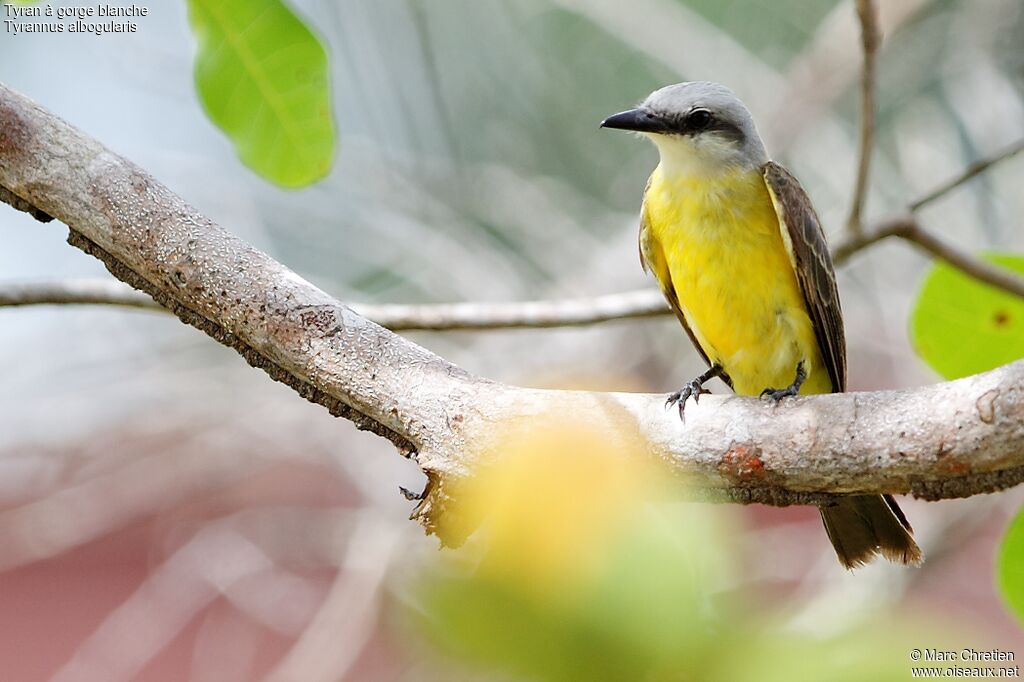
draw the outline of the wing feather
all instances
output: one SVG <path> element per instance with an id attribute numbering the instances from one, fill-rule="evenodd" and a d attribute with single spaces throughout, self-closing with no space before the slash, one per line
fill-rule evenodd
<path id="1" fill-rule="evenodd" d="M 769 161 L 763 168 L 763 175 L 777 214 L 781 231 L 800 285 L 823 359 L 835 393 L 845 391 L 847 379 L 845 337 L 841 307 L 834 270 L 827 244 L 819 220 L 808 196 L 794 176 L 781 166 Z"/>

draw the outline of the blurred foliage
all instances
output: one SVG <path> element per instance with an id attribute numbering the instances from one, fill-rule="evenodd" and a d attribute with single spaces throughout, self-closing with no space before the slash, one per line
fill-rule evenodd
<path id="1" fill-rule="evenodd" d="M 284 187 L 301 187 L 322 178 L 329 172 L 334 154 L 334 130 L 330 104 L 326 52 L 316 36 L 281 0 L 188 0 L 191 24 L 198 41 L 195 69 L 195 81 L 202 104 L 210 117 L 231 139 L 242 161 L 265 178 Z"/>
<path id="2" fill-rule="evenodd" d="M 751 107 L 773 155 L 801 177 L 829 229 L 839 227 L 847 209 L 857 141 L 857 48 L 852 2 L 828 0 L 647 0 L 635 3 L 582 0 L 294 0 L 330 50 L 326 55 L 308 29 L 281 2 L 188 0 L 199 43 L 195 82 L 212 119 L 232 136 L 246 164 L 285 168 L 286 185 L 299 185 L 326 174 L 334 142 L 327 93 L 327 67 L 346 147 L 332 174 L 302 194 L 271 192 L 244 176 L 198 124 L 188 86 L 160 76 L 169 58 L 184 73 L 180 21 L 152 22 L 130 43 L 89 40 L 87 54 L 66 40 L 29 53 L 27 40 L 0 41 L 0 57 L 13 81 L 23 72 L 59 85 L 31 93 L 44 103 L 61 102 L 59 75 L 76 72 L 47 65 L 106 53 L 122 93 L 96 81 L 99 96 L 75 101 L 75 114 L 102 131 L 101 116 L 138 125 L 137 137 L 173 141 L 157 155 L 116 130 L 103 140 L 138 157 L 157 175 L 291 266 L 342 298 L 397 301 L 496 300 L 599 293 L 647 285 L 637 262 L 635 239 L 640 193 L 656 158 L 651 145 L 598 131 L 597 122 L 669 82 L 708 78 L 731 85 Z M 466 532 L 487 516 L 483 530 L 459 553 L 443 553 L 418 592 L 414 620 L 439 649 L 483 666 L 541 679 L 907 679 L 907 640 L 918 628 L 884 612 L 867 614 L 871 628 L 859 627 L 842 608 L 819 616 L 809 633 L 762 612 L 760 602 L 738 597 L 744 567 L 730 548 L 732 509 L 645 502 L 660 495 L 664 477 L 621 433 L 609 440 L 589 425 L 506 442 L 503 452 L 523 454 L 482 474 L 467 496 Z M 1024 132 L 1024 7 L 1019 0 L 926 0 L 898 29 L 886 33 L 879 64 L 879 125 L 869 212 L 881 216 Z M 480 374 L 524 383 L 547 371 L 611 366 L 649 389 L 668 388 L 700 363 L 673 320 L 588 329 L 426 337 L 434 349 Z M 883 246 L 840 270 L 853 368 L 865 387 L 920 383 L 905 336 L 910 293 L 927 262 L 907 248 Z M 927 227 L 970 250 L 984 244 L 1020 251 L 1020 160 L 1004 163 L 921 214 Z M 76 353 L 35 351 L 49 363 L 74 360 L 72 371 L 57 370 L 65 395 L 76 389 L 90 399 L 65 404 L 67 415 L 108 416 L 127 399 L 139 404 L 138 372 L 113 342 L 135 337 L 97 333 L 91 316 L 75 329 Z M 214 416 L 236 400 L 221 373 L 194 362 L 210 343 L 170 349 L 162 319 L 133 351 L 168 374 L 145 367 L 152 405 L 195 401 L 201 380 L 226 397 L 208 407 Z M 7 393 L 21 405 L 53 405 L 34 371 Z M 976 339 L 937 322 L 928 332 L 964 349 Z M 113 348 L 110 363 L 85 372 L 83 347 Z M 773 119 L 781 117 L 800 132 L 785 142 L 773 141 Z M 1004 594 L 1015 593 L 1020 570 L 999 564 Z M 286 117 L 272 121 L 267 92 L 287 97 Z M 812 72 L 805 91 L 789 92 L 802 64 Z M 896 594 L 930 574 L 886 581 Z M 700 47 L 678 38 L 702 19 Z M 807 580 L 846 580 L 836 564 Z M 68 338 L 66 317 L 39 340 Z M 281 55 L 308 65 L 305 75 L 282 67 Z M 939 637 L 919 636 L 912 645 L 940 646 Z M 275 59 L 242 60 L 243 47 Z M 109 114 L 107 101 L 124 96 L 124 108 Z M 286 130 L 285 119 L 316 122 Z M 52 269 L 49 250 L 34 265 Z M 306 151 L 291 167 L 283 154 Z M 368 464 L 357 478 L 376 481 Z"/>
<path id="3" fill-rule="evenodd" d="M 956 379 L 992 369 L 1024 357 L 1024 299 L 976 280 L 944 262 L 937 262 L 931 267 L 918 296 L 911 318 L 911 333 L 916 350 L 933 369 L 946 379 Z M 997 564 L 997 580 L 1003 600 L 1024 623 L 1024 508 L 1011 523 L 1001 543 Z M 989 253 L 984 258 L 994 264 L 1024 275 L 1024 256 Z"/>
<path id="4" fill-rule="evenodd" d="M 998 584 L 1003 599 L 1020 622 L 1024 625 L 1024 508 L 1022 508 L 1011 522 L 1007 530 L 999 550 L 996 567 Z"/>
<path id="5" fill-rule="evenodd" d="M 937 373 L 948 379 L 954 379 L 986 371 L 1024 357 L 1024 300 L 987 284 L 978 281 L 943 262 L 937 262 L 931 269 L 924 282 L 912 314 L 912 338 L 917 351 Z M 1010 254 L 987 254 L 986 259 L 993 264 L 1024 274 L 1024 257 Z"/>
<path id="6" fill-rule="evenodd" d="M 723 682 L 808 679 L 853 680 L 901 680 L 907 677 L 906 656 L 916 629 L 877 614 L 872 629 L 853 625 L 825 635 L 792 632 L 736 595 L 737 564 L 728 544 L 734 530 L 727 510 L 715 506 L 671 505 L 666 500 L 669 487 L 680 483 L 647 455 L 628 429 L 553 422 L 529 433 L 505 435 L 495 460 L 469 479 L 456 502 L 466 518 L 485 521 L 476 541 L 453 556 L 442 557 L 419 587 L 419 603 L 411 615 L 422 633 L 442 651 L 482 667 L 536 680 L 719 680 Z M 938 641 L 934 633 L 922 641 Z"/>
<path id="7" fill-rule="evenodd" d="M 823 19 L 842 0 L 783 0 L 747 2 L 723 2 L 719 0 L 688 0 L 680 3 L 691 7 L 731 36 L 766 62 L 778 67 L 783 67 L 804 48 Z"/>

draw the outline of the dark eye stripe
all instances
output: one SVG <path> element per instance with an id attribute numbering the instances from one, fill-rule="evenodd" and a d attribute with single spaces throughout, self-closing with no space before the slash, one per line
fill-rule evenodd
<path id="1" fill-rule="evenodd" d="M 668 128 L 673 132 L 685 135 L 693 135 L 708 132 L 717 132 L 728 139 L 740 142 L 745 141 L 745 136 L 742 130 L 736 124 L 713 115 L 710 121 L 704 126 L 695 129 L 690 120 L 690 115 L 677 115 L 666 121 Z"/>
<path id="2" fill-rule="evenodd" d="M 714 119 L 711 123 L 705 130 L 718 132 L 728 139 L 739 141 L 743 141 L 745 137 L 744 133 L 738 126 L 731 122 L 725 121 L 718 119 Z"/>

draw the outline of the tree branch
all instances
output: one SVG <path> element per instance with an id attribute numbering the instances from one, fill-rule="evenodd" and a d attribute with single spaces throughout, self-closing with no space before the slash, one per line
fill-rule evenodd
<path id="1" fill-rule="evenodd" d="M 1007 269 L 999 267 L 971 255 L 958 250 L 922 228 L 914 221 L 904 227 L 899 236 L 905 240 L 910 242 L 926 253 L 946 262 L 969 276 L 1020 297 L 1024 298 L 1024 278 Z"/>
<path id="2" fill-rule="evenodd" d="M 913 216 L 904 216 L 885 221 L 869 233 L 845 241 L 833 250 L 833 260 L 838 265 L 848 260 L 853 254 L 870 245 L 891 237 L 896 237 L 913 244 L 925 253 L 948 263 L 969 276 L 1020 297 L 1024 298 L 1024 278 L 1007 269 L 999 267 L 981 259 L 963 252 L 948 244 L 921 227 Z"/>
<path id="3" fill-rule="evenodd" d="M 379 305 L 358 303 L 348 304 L 355 312 L 392 331 L 425 330 L 439 331 L 582 326 L 612 320 L 658 316 L 669 311 L 663 296 L 653 288 L 585 298 L 500 303 L 384 304 Z M 168 312 L 149 296 L 119 282 L 99 279 L 63 279 L 55 280 L 0 282 L 0 306 L 103 304 Z"/>
<path id="4" fill-rule="evenodd" d="M 0 184 L 32 210 L 60 219 L 70 227 L 68 242 L 101 259 L 115 277 L 148 294 L 185 321 L 241 353 L 246 360 L 334 413 L 388 438 L 407 454 L 415 449 L 413 439 L 419 432 L 436 433 L 431 424 L 410 423 L 411 416 L 402 401 L 408 386 L 387 383 L 398 378 L 393 372 L 381 372 L 381 366 L 410 368 L 401 379 L 430 386 L 432 374 L 458 374 L 461 370 L 394 336 L 382 338 L 374 345 L 341 343 L 341 338 L 374 337 L 376 326 L 351 312 L 291 271 L 219 228 L 149 175 L 21 95 L 0 84 Z"/>
<path id="5" fill-rule="evenodd" d="M 381 305 L 353 304 L 353 309 L 391 330 L 479 330 L 509 328 L 537 328 L 581 326 L 612 320 L 656 316 L 669 311 L 662 294 L 652 288 L 583 298 L 500 303 L 482 302 L 417 305 Z"/>
<path id="6" fill-rule="evenodd" d="M 1008 159 L 1024 150 L 1024 137 L 991 155 L 977 160 L 967 166 L 961 173 L 922 196 L 909 205 L 909 211 L 913 213 L 940 198 L 988 169 L 994 165 Z"/>
<path id="7" fill-rule="evenodd" d="M 859 236 L 864 232 L 862 214 L 867 195 L 871 158 L 874 141 L 876 108 L 875 103 L 875 79 L 877 51 L 880 43 L 880 35 L 878 27 L 878 14 L 873 0 L 856 0 L 856 9 L 861 28 L 861 39 L 863 55 L 863 64 L 860 86 L 861 105 L 860 118 L 860 135 L 857 170 L 852 202 L 846 230 L 853 236 Z"/>
<path id="8" fill-rule="evenodd" d="M 1011 271 L 992 264 L 979 258 L 961 251 L 943 241 L 923 228 L 913 216 L 907 215 L 885 220 L 869 232 L 846 240 L 835 247 L 832 252 L 833 261 L 837 266 L 844 263 L 857 252 L 880 241 L 893 237 L 898 238 L 913 244 L 926 254 L 946 262 L 971 277 L 1017 296 L 1024 298 L 1024 278 Z"/>
<path id="9" fill-rule="evenodd" d="M 652 288 L 587 298 L 498 303 L 387 304 L 381 305 L 352 303 L 348 306 L 358 313 L 393 331 L 427 330 L 434 331 L 581 326 L 619 319 L 648 317 L 668 314 L 670 310 L 661 295 Z M 976 279 L 1024 298 L 1024 278 L 955 248 L 926 231 L 912 214 L 944 196 L 978 175 L 1024 150 L 1023 138 L 990 155 L 972 162 L 958 174 L 908 204 L 907 215 L 882 220 L 870 229 L 849 236 L 832 249 L 832 259 L 838 267 L 858 252 L 884 239 L 895 237 L 912 243 L 926 253 L 950 264 Z M 150 297 L 106 280 L 61 280 L 0 283 L 0 307 L 40 304 L 102 304 L 156 310 L 167 310 Z M 0 186 L 0 200 L 32 215 L 42 222 L 53 220 L 50 216 Z"/>
<path id="10" fill-rule="evenodd" d="M 62 305 L 99 304 L 146 309 L 163 312 L 169 312 L 149 296 L 117 281 L 100 279 L 63 279 L 59 280 L 15 281 L 0 283 L 0 307 L 11 307 L 33 305 Z"/>
<path id="11" fill-rule="evenodd" d="M 652 317 L 668 314 L 670 310 L 659 292 L 652 288 L 586 298 L 497 303 L 387 304 L 348 304 L 355 312 L 392 331 L 426 330 L 439 331 L 582 326 L 620 319 Z M 926 231 L 910 214 L 881 221 L 866 233 L 846 239 L 832 249 L 832 259 L 837 266 L 842 265 L 858 252 L 888 238 L 895 237 L 913 244 L 930 256 L 943 260 L 976 279 L 1024 298 L 1024 278 L 957 249 Z M 88 279 L 84 280 L 48 280 L 0 283 L 0 307 L 46 304 L 99 304 L 131 307 L 166 312 L 164 308 L 147 295 L 113 281 Z M 1012 155 L 1005 150 L 997 156 L 973 163 L 964 174 L 944 184 L 944 192 L 930 191 L 928 201 L 916 200 L 911 206 L 923 205 L 961 184 L 968 173 L 973 176 L 997 162 Z M 1024 149 L 1024 140 L 1010 148 Z"/>
<path id="12" fill-rule="evenodd" d="M 824 16 L 802 51 L 793 58 L 786 67 L 785 85 L 779 100 L 764 127 L 765 139 L 772 141 L 775 151 L 785 150 L 808 129 L 825 119 L 835 101 L 846 93 L 850 83 L 861 75 L 862 67 L 859 60 L 864 51 L 856 35 L 861 29 L 856 13 L 850 14 L 849 3 L 840 2 Z M 891 35 L 915 18 L 931 0 L 902 0 L 885 4 L 885 12 L 879 15 L 878 31 L 883 35 Z"/>
<path id="13" fill-rule="evenodd" d="M 1024 480 L 1024 360 L 968 379 L 910 390 L 800 397 L 775 406 L 752 398 L 708 396 L 688 408 L 686 424 L 665 407 L 662 395 L 530 390 L 504 385 L 474 376 L 360 316 L 280 264 L 220 228 L 137 167 L 18 94 L 0 85 L 0 184 L 26 206 L 59 219 L 70 227 L 69 242 L 100 258 L 115 276 L 148 293 L 185 321 L 240 352 L 246 360 L 313 401 L 389 439 L 417 461 L 429 477 L 428 489 L 416 513 L 428 529 L 437 529 L 459 481 L 481 458 L 501 448 L 500 427 L 531 430 L 540 420 L 569 415 L 612 439 L 635 439 L 686 477 L 685 493 L 707 499 L 784 504 L 823 503 L 838 493 L 910 493 L 933 500 L 999 490 Z"/>

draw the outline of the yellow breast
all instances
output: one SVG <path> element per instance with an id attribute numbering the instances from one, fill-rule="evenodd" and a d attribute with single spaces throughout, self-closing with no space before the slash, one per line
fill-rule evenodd
<path id="1" fill-rule="evenodd" d="M 798 362 L 803 362 L 808 374 L 802 393 L 831 392 L 831 383 L 825 368 L 790 257 L 781 237 L 778 220 L 762 176 L 758 171 L 725 173 L 710 180 L 686 175 L 667 176 L 660 165 L 653 174 L 645 198 L 645 258 L 665 290 L 674 290 L 684 317 L 707 357 L 724 368 L 738 394 L 756 395 L 766 388 L 784 388 L 793 382 Z"/>

